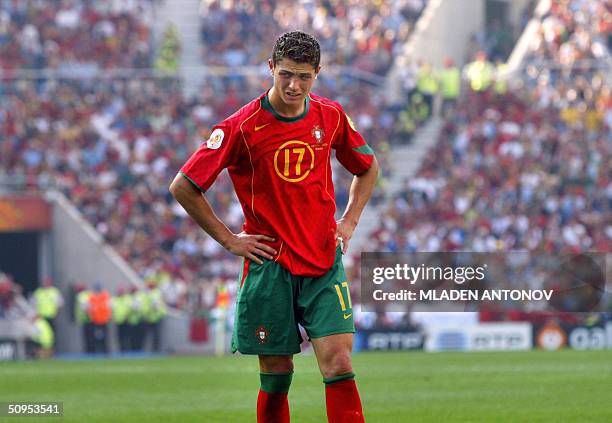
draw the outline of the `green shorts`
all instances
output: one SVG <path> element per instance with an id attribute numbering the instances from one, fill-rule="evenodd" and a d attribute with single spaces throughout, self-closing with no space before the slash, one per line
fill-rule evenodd
<path id="1" fill-rule="evenodd" d="M 261 265 L 246 259 L 239 278 L 240 287 L 238 291 L 232 342 L 232 352 L 238 351 L 244 354 L 273 355 L 288 355 L 300 352 L 301 337 L 298 324 L 304 327 L 309 338 L 317 338 L 340 333 L 353 333 L 355 330 L 348 282 L 341 258 L 341 252 L 338 247 L 333 267 L 324 275 L 316 278 L 295 276 L 275 262 L 267 260 Z"/>

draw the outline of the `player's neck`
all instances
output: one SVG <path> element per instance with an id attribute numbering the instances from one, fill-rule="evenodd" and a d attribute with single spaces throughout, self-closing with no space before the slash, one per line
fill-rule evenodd
<path id="1" fill-rule="evenodd" d="M 276 113 L 283 117 L 295 117 L 299 116 L 303 114 L 305 110 L 305 101 L 300 104 L 301 105 L 295 106 L 289 105 L 283 101 L 276 91 L 273 86 L 269 91 L 267 95 L 269 103 Z"/>

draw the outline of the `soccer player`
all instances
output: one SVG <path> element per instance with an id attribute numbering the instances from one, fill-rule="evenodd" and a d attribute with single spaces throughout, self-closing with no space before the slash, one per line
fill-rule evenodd
<path id="1" fill-rule="evenodd" d="M 289 422 L 288 392 L 293 374 L 293 354 L 300 352 L 301 337 L 297 325 L 303 325 L 312 344 L 325 385 L 328 422 L 364 422 L 360 398 L 355 384 L 351 356 L 354 321 L 348 283 L 341 259 L 376 182 L 378 165 L 372 151 L 338 103 L 309 93 L 320 70 L 320 46 L 315 38 L 303 32 L 296 31 L 283 34 L 276 42 L 268 65 L 275 82 L 272 88 L 214 127 L 209 139 L 188 160 L 170 186 L 170 191 L 193 219 L 211 236 L 233 254 L 244 257 L 239 283 L 232 350 L 259 356 L 261 386 L 257 402 L 257 422 Z M 215 214 L 203 193 L 210 188 L 220 171 L 224 168 L 228 170 L 245 216 L 244 232 L 233 234 Z M 355 175 L 350 188 L 348 205 L 341 219 L 336 223 L 334 216 L 336 210 L 330 160 L 332 149 L 342 165 Z"/>

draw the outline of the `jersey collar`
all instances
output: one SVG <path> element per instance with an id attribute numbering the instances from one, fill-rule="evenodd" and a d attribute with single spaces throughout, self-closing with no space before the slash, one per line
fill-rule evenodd
<path id="1" fill-rule="evenodd" d="M 286 117 L 282 116 L 275 111 L 270 103 L 268 97 L 267 92 L 261 99 L 261 107 L 269 112 L 278 120 L 285 122 L 296 122 L 304 118 L 307 114 L 309 110 L 310 104 L 310 95 L 307 95 L 305 99 L 305 105 L 304 112 L 298 116 L 290 117 Z"/>

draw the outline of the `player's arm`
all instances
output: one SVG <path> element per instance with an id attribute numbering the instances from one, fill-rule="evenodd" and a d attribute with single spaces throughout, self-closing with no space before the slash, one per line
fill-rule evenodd
<path id="1" fill-rule="evenodd" d="M 174 197 L 196 223 L 208 234 L 226 249 L 235 255 L 248 258 L 261 265 L 262 261 L 258 256 L 270 259 L 277 253 L 274 249 L 262 243 L 261 241 L 267 241 L 274 242 L 273 238 L 263 235 L 251 235 L 244 233 L 234 234 L 219 218 L 214 212 L 208 201 L 202 193 L 189 181 L 182 174 L 178 173 L 168 189 Z"/>
<path id="2" fill-rule="evenodd" d="M 354 176 L 350 187 L 348 203 L 342 217 L 337 223 L 336 238 L 342 238 L 342 243 L 343 253 L 347 253 L 348 243 L 357 225 L 361 215 L 372 193 L 377 181 L 379 166 L 376 158 L 374 155 L 372 162 L 368 170 L 361 174 Z"/>

